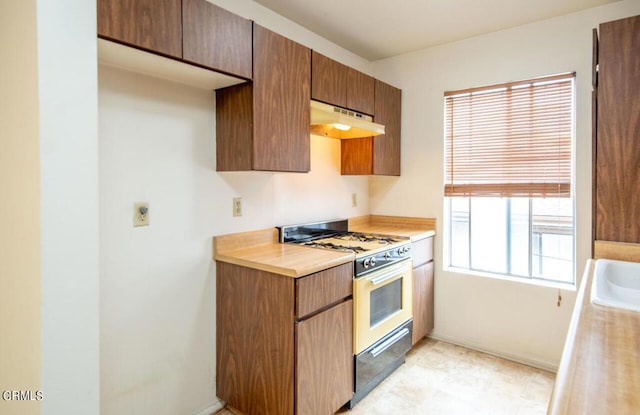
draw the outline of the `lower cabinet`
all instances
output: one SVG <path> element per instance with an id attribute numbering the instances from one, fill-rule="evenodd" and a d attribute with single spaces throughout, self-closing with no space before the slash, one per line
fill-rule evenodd
<path id="1" fill-rule="evenodd" d="M 412 246 L 413 262 L 413 321 L 412 344 L 413 346 L 434 329 L 434 273 L 433 250 L 433 237 L 423 239 L 413 242 Z"/>
<path id="2" fill-rule="evenodd" d="M 351 399 L 353 392 L 353 318 L 352 281 L 353 265 L 349 263 L 303 277 L 295 278 L 218 261 L 216 280 L 216 362 L 217 366 L 216 383 L 217 395 L 232 407 L 248 415 L 256 414 L 301 415 L 331 415 Z"/>
<path id="3" fill-rule="evenodd" d="M 353 394 L 353 383 L 354 379 L 353 370 L 354 361 L 352 336 L 344 334 L 352 333 L 353 309 L 353 300 L 349 300 L 296 324 L 296 350 L 297 354 L 296 371 L 296 414 L 332 414 L 350 400 Z"/>
<path id="4" fill-rule="evenodd" d="M 420 266 L 413 269 L 413 322 L 412 345 L 414 345 L 429 333 L 434 328 L 434 310 L 433 306 L 434 302 L 433 277 L 433 262 Z"/>

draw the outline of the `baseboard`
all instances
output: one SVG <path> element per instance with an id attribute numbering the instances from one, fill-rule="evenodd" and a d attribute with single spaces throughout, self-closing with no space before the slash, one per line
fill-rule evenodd
<path id="1" fill-rule="evenodd" d="M 456 345 L 501 358 L 551 372 L 556 373 L 558 368 L 558 364 L 550 363 L 552 362 L 542 361 L 523 356 L 489 350 L 480 345 L 459 341 L 459 340 L 435 334 L 432 334 L 428 337 L 434 340 L 442 341 Z"/>
<path id="2" fill-rule="evenodd" d="M 217 402 L 210 406 L 204 409 L 196 414 L 194 415 L 210 415 L 214 414 L 219 411 L 225 407 L 225 402 L 220 400 L 217 401 Z"/>

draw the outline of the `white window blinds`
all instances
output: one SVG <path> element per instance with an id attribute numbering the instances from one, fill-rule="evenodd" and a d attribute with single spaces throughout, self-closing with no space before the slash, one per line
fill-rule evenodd
<path id="1" fill-rule="evenodd" d="M 445 122 L 446 156 L 445 196 L 544 197 L 569 197 L 571 192 L 571 152 L 573 129 L 573 94 L 575 73 L 565 74 L 523 81 L 457 91 L 445 92 L 446 118 Z"/>

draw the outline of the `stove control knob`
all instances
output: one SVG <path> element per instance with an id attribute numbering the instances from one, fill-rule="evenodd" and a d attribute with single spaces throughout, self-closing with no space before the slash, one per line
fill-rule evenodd
<path id="1" fill-rule="evenodd" d="M 371 260 L 369 259 L 371 258 L 367 258 L 365 259 L 364 259 L 363 263 L 364 269 L 369 268 Z"/>
<path id="2" fill-rule="evenodd" d="M 402 256 L 403 250 L 402 252 L 402 248 L 398 248 L 396 251 L 398 256 Z"/>
<path id="3" fill-rule="evenodd" d="M 387 251 L 384 255 L 385 260 L 389 260 L 390 256 L 391 258 L 391 253 Z"/>
<path id="4" fill-rule="evenodd" d="M 406 246 L 403 248 L 403 252 L 405 253 L 408 253 L 410 250 L 410 246 Z"/>
<path id="5" fill-rule="evenodd" d="M 375 257 L 371 257 L 370 262 L 370 266 L 373 267 L 375 266 L 376 262 Z"/>

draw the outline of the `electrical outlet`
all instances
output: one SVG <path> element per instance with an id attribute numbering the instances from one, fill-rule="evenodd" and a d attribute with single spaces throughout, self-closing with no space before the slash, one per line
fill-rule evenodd
<path id="1" fill-rule="evenodd" d="M 236 197 L 234 198 L 233 199 L 233 216 L 235 217 L 242 216 L 242 198 L 240 197 Z"/>
<path id="2" fill-rule="evenodd" d="M 133 221 L 133 227 L 144 226 L 149 226 L 149 202 L 138 202 L 134 204 Z"/>
<path id="3" fill-rule="evenodd" d="M 352 193 L 351 195 L 352 207 L 357 207 L 357 193 Z"/>

